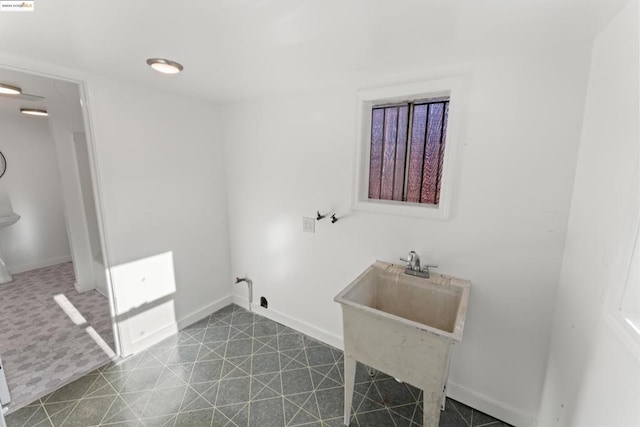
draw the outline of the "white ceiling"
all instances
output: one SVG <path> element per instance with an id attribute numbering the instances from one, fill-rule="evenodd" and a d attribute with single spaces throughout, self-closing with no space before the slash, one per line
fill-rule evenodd
<path id="1" fill-rule="evenodd" d="M 39 76 L 18 71 L 9 70 L 0 68 L 0 82 L 11 83 L 21 88 L 23 93 L 41 96 L 45 99 L 35 101 L 25 100 L 11 96 L 0 96 L 0 117 L 17 117 L 31 121 L 40 121 L 48 119 L 42 117 L 22 116 L 19 108 L 28 108 L 45 109 L 49 111 L 50 118 L 63 117 L 68 128 L 74 131 L 83 131 L 84 127 L 82 117 L 79 88 L 77 84 Z"/>
<path id="2" fill-rule="evenodd" d="M 626 0 L 216 0 L 184 1 L 150 0 L 123 1 L 105 0 L 36 0 L 33 13 L 0 13 L 0 53 L 28 58 L 105 75 L 139 84 L 161 87 L 220 102 L 268 94 L 306 90 L 350 82 L 360 74 L 389 70 L 397 71 L 430 64 L 447 59 L 533 49 L 591 40 L 622 7 Z M 145 63 L 148 57 L 166 57 L 183 63 L 186 71 L 176 76 L 163 76 L 151 71 Z"/>

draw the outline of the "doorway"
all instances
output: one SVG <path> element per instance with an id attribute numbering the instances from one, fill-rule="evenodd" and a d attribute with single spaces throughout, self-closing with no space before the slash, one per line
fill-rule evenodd
<path id="1" fill-rule="evenodd" d="M 0 243 L 4 249 L 4 262 L 13 276 L 0 285 L 0 356 L 11 396 L 11 402 L 0 402 L 12 412 L 69 382 L 88 373 L 116 357 L 119 345 L 111 313 L 112 302 L 100 225 L 100 212 L 97 208 L 90 136 L 86 130 L 81 101 L 80 83 L 0 68 L 0 83 L 21 89 L 19 94 L 0 95 L 0 150 L 6 160 L 6 172 L 0 179 L 0 214 L 12 212 L 20 216 L 17 222 L 0 230 Z M 48 116 L 26 116 L 20 112 L 25 108 L 48 112 Z"/>

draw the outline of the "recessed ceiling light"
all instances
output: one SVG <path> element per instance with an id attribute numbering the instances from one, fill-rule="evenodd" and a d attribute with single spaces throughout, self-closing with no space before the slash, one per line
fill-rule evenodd
<path id="1" fill-rule="evenodd" d="M 20 112 L 23 114 L 37 116 L 48 116 L 48 112 L 46 110 L 42 109 L 22 108 L 21 107 Z"/>
<path id="2" fill-rule="evenodd" d="M 162 73 L 167 74 L 174 74 L 178 73 L 184 69 L 182 65 L 176 62 L 167 59 L 157 58 L 150 58 L 145 62 L 155 70 Z"/>
<path id="3" fill-rule="evenodd" d="M 14 86 L 2 83 L 0 83 L 0 93 L 4 94 L 17 95 L 21 94 L 22 92 L 21 88 Z"/>

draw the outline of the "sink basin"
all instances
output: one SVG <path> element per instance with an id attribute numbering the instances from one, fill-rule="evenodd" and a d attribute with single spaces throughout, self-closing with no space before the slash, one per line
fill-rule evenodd
<path id="1" fill-rule="evenodd" d="M 0 212 L 0 229 L 4 228 L 11 225 L 15 223 L 20 219 L 20 215 L 18 215 L 12 212 Z"/>
<path id="2" fill-rule="evenodd" d="M 404 267 L 377 261 L 357 278 L 335 298 L 335 301 L 427 331 L 448 337 L 459 342 L 462 337 L 468 302 L 470 285 L 468 281 L 432 273 L 429 279 L 411 276 L 404 273 Z"/>
<path id="3" fill-rule="evenodd" d="M 424 401 L 423 426 L 438 426 L 440 410 L 444 404 L 449 364 L 453 345 L 462 339 L 469 298 L 470 281 L 433 273 L 428 279 L 405 274 L 403 266 L 376 261 L 334 298 L 341 305 L 343 314 L 345 389 L 344 424 L 349 426 L 351 405 L 354 386 L 356 360 L 377 369 L 423 390 Z"/>

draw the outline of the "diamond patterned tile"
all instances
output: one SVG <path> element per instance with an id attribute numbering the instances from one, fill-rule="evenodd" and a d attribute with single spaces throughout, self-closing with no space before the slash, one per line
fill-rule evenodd
<path id="1" fill-rule="evenodd" d="M 343 355 L 341 351 L 256 314 L 250 313 L 235 305 L 230 305 L 188 327 L 176 335 L 137 355 L 116 363 L 111 363 L 46 396 L 32 405 L 8 416 L 9 426 L 95 425 L 106 426 L 137 426 L 294 427 L 343 427 Z M 380 371 L 371 376 L 365 366 L 357 365 L 351 427 L 420 427 L 422 420 L 421 391 L 407 384 L 398 382 Z M 446 410 L 441 413 L 441 426 L 470 427 L 507 426 L 500 421 L 460 403 L 448 399 Z"/>

